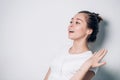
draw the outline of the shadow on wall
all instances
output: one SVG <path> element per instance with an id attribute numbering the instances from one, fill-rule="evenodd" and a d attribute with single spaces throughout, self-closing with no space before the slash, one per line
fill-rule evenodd
<path id="1" fill-rule="evenodd" d="M 104 68 L 100 68 L 96 75 L 93 79 L 94 80 L 118 80 L 115 76 L 111 74 L 112 73 Z"/>
<path id="2" fill-rule="evenodd" d="M 107 34 L 110 34 L 108 33 L 107 32 L 108 24 L 109 23 L 105 20 L 101 22 L 99 26 L 99 32 L 97 36 L 97 40 L 93 43 L 90 43 L 89 48 L 90 46 L 90 49 L 94 52 L 97 50 L 102 49 L 102 45 L 103 45 L 106 39 Z M 109 71 L 111 70 L 108 70 L 103 67 L 101 68 L 99 68 L 99 70 L 96 75 L 93 79 L 94 80 L 118 80 L 114 78 L 116 77 L 111 74 L 112 72 Z"/>
<path id="3" fill-rule="evenodd" d="M 89 48 L 90 46 L 90 50 L 94 51 L 93 52 L 97 50 L 101 49 L 101 47 L 103 44 L 106 38 L 107 34 L 107 30 L 106 30 L 108 26 L 108 22 L 105 20 L 101 22 L 99 26 L 99 30 L 96 41 L 92 43 L 90 43 Z"/>

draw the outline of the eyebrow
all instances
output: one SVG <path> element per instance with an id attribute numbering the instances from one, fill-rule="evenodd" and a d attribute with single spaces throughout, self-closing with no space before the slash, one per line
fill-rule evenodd
<path id="1" fill-rule="evenodd" d="M 83 20 L 79 18 L 76 18 L 76 20 L 79 20 L 83 22 Z M 71 18 L 72 21 L 74 18 Z"/>

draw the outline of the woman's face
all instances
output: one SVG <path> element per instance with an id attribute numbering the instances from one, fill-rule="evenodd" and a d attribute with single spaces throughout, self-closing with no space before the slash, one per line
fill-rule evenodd
<path id="1" fill-rule="evenodd" d="M 88 28 L 87 27 L 86 16 L 88 16 L 84 13 L 81 13 L 77 14 L 71 19 L 70 24 L 68 28 L 68 37 L 73 40 L 81 39 L 85 39 L 86 40 L 88 35 L 92 33 L 92 30 Z"/>

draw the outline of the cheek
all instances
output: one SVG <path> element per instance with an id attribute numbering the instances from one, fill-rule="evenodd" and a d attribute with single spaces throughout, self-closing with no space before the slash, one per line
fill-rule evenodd
<path id="1" fill-rule="evenodd" d="M 76 27 L 76 32 L 80 34 L 87 32 L 86 31 L 86 29 L 85 28 L 81 26 L 82 27 Z"/>

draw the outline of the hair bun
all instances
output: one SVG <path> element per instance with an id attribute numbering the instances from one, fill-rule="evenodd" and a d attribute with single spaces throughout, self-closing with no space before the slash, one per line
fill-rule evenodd
<path id="1" fill-rule="evenodd" d="M 101 16 L 100 17 L 98 13 L 94 13 L 94 12 L 91 14 L 95 15 L 96 19 L 97 17 L 98 23 L 102 21 L 103 20 Z"/>
<path id="2" fill-rule="evenodd" d="M 99 32 L 99 22 L 103 20 L 99 15 L 99 14 L 93 12 L 87 11 L 81 11 L 77 13 L 82 13 L 87 14 L 86 17 L 87 17 L 86 21 L 87 25 L 88 28 L 93 30 L 91 34 L 90 33 L 90 37 L 89 35 L 87 41 L 90 42 L 94 42 L 96 40 L 98 32 Z"/>

